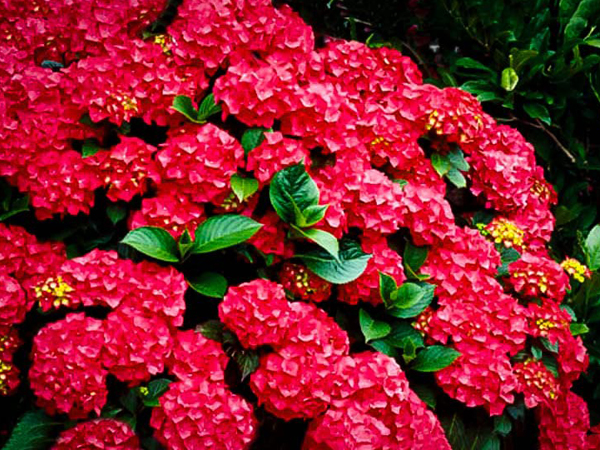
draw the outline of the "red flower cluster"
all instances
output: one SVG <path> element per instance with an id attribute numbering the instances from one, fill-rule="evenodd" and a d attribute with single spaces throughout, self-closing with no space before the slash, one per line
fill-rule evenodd
<path id="1" fill-rule="evenodd" d="M 140 443 L 138 438 L 130 427 L 126 424 L 117 420 L 111 419 L 97 419 L 97 420 L 82 422 L 63 432 L 59 436 L 52 450 L 70 450 L 75 448 L 85 450 L 102 450 L 107 449 L 136 450 L 140 448 Z"/>

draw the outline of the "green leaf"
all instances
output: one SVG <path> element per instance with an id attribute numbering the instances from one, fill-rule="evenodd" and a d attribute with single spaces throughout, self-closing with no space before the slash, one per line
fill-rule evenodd
<path id="1" fill-rule="evenodd" d="M 524 103 L 523 108 L 525 111 L 531 118 L 540 120 L 548 125 L 551 125 L 551 118 L 548 109 L 543 105 L 539 103 Z"/>
<path id="2" fill-rule="evenodd" d="M 431 154 L 431 162 L 433 167 L 438 174 L 438 175 L 443 176 L 447 174 L 451 170 L 452 166 L 447 155 L 436 153 Z"/>
<path id="3" fill-rule="evenodd" d="M 326 251 L 318 249 L 302 254 L 298 254 L 295 256 L 301 258 L 309 270 L 310 270 L 320 277 L 334 284 L 343 284 L 351 282 L 360 276 L 364 271 L 371 256 L 363 252 L 359 244 L 353 241 L 346 239 L 342 239 L 339 244 L 340 247 L 339 256 L 337 260 Z"/>
<path id="4" fill-rule="evenodd" d="M 397 358 L 399 352 L 384 339 L 377 339 L 369 342 L 369 345 L 377 351 L 393 358 Z"/>
<path id="5" fill-rule="evenodd" d="M 169 262 L 178 262 L 179 260 L 177 243 L 170 233 L 162 228 L 154 227 L 140 227 L 129 232 L 121 242 L 121 243 L 129 245 L 144 254 L 159 260 Z"/>
<path id="6" fill-rule="evenodd" d="M 359 313 L 359 322 L 361 330 L 364 336 L 367 343 L 371 341 L 376 339 L 380 339 L 386 337 L 391 331 L 391 327 L 388 323 L 381 321 L 374 320 L 365 310 L 361 309 Z"/>
<path id="7" fill-rule="evenodd" d="M 181 260 L 184 260 L 194 245 L 195 245 L 188 230 L 186 228 L 179 238 L 177 242 L 178 247 Z"/>
<path id="8" fill-rule="evenodd" d="M 517 250 L 511 247 L 509 248 L 503 247 L 500 253 L 502 263 L 509 263 L 514 262 L 520 259 L 521 255 Z"/>
<path id="9" fill-rule="evenodd" d="M 0 222 L 5 220 L 18 214 L 22 212 L 25 212 L 29 210 L 29 196 L 25 195 L 13 201 L 10 206 L 10 210 L 0 216 Z"/>
<path id="10" fill-rule="evenodd" d="M 537 56 L 540 52 L 533 50 L 526 49 L 522 50 L 515 50 L 511 51 L 509 58 L 510 62 L 510 67 L 512 67 L 515 71 L 519 72 L 519 71 L 528 61 Z"/>
<path id="11" fill-rule="evenodd" d="M 390 303 L 391 297 L 392 292 L 396 291 L 397 287 L 395 280 L 390 276 L 379 271 L 379 285 L 380 295 L 382 300 L 387 307 Z"/>
<path id="12" fill-rule="evenodd" d="M 435 345 L 426 348 L 418 353 L 417 356 L 413 362 L 411 368 L 414 370 L 422 372 L 433 372 L 438 371 L 448 366 L 462 354 L 453 348 L 446 347 L 439 345 Z"/>
<path id="13" fill-rule="evenodd" d="M 471 168 L 466 160 L 465 160 L 463 151 L 459 148 L 455 148 L 448 153 L 448 158 L 452 166 L 453 167 L 461 171 L 467 171 Z"/>
<path id="14" fill-rule="evenodd" d="M 243 134 L 241 139 L 241 143 L 246 155 L 252 150 L 257 147 L 263 142 L 265 138 L 264 134 L 266 130 L 263 128 L 251 128 L 246 130 Z"/>
<path id="15" fill-rule="evenodd" d="M 459 188 L 463 188 L 467 186 L 466 180 L 465 178 L 460 171 L 455 168 L 451 168 L 446 175 L 447 179 L 455 186 Z"/>
<path id="16" fill-rule="evenodd" d="M 252 237 L 263 225 L 245 216 L 230 214 L 210 217 L 197 228 L 195 235 L 195 244 L 192 250 L 192 254 L 199 254 L 212 252 L 239 244 Z"/>
<path id="17" fill-rule="evenodd" d="M 209 117 L 217 113 L 221 112 L 221 107 L 215 103 L 214 95 L 212 93 L 205 97 L 199 106 L 197 116 L 197 120 L 201 123 L 205 122 Z"/>
<path id="18" fill-rule="evenodd" d="M 254 351 L 250 350 L 243 350 L 236 352 L 233 356 L 233 358 L 237 363 L 241 373 L 241 380 L 243 381 L 257 369 L 259 365 L 259 358 L 258 354 Z"/>
<path id="19" fill-rule="evenodd" d="M 304 219 L 304 223 L 303 227 L 310 227 L 316 224 L 322 220 L 325 215 L 329 205 L 313 205 L 308 207 L 302 211 L 302 215 Z"/>
<path id="20" fill-rule="evenodd" d="M 143 404 L 148 407 L 155 407 L 160 406 L 159 399 L 168 389 L 170 384 L 172 381 L 168 379 L 164 378 L 160 378 L 152 381 L 146 387 L 148 393 L 144 393 L 146 389 L 138 388 Z"/>
<path id="21" fill-rule="evenodd" d="M 98 142 L 94 139 L 86 139 L 83 144 L 82 149 L 82 157 L 84 158 L 95 155 L 100 149 L 100 146 Z"/>
<path id="22" fill-rule="evenodd" d="M 542 358 L 543 352 L 542 354 L 542 350 L 535 346 L 532 346 L 531 348 L 531 352 L 534 358 L 538 359 L 538 360 Z"/>
<path id="23" fill-rule="evenodd" d="M 597 48 L 600 48 L 600 39 L 588 39 L 584 41 L 583 44 Z"/>
<path id="24" fill-rule="evenodd" d="M 178 95 L 173 99 L 172 109 L 176 110 L 182 114 L 191 121 L 195 123 L 203 123 L 197 119 L 198 115 L 198 112 L 193 105 L 191 98 L 183 95 Z"/>
<path id="25" fill-rule="evenodd" d="M 203 323 L 196 327 L 195 331 L 200 333 L 208 339 L 223 343 L 224 325 L 218 320 L 210 320 Z"/>
<path id="26" fill-rule="evenodd" d="M 519 81 L 519 77 L 517 73 L 514 68 L 508 67 L 503 70 L 501 74 L 501 87 L 508 92 L 513 91 L 516 87 Z"/>
<path id="27" fill-rule="evenodd" d="M 52 440 L 52 431 L 56 423 L 41 410 L 27 411 L 19 420 L 17 424 L 13 430 L 9 439 L 4 446 L 2 450 L 40 450 L 48 448 Z"/>
<path id="28" fill-rule="evenodd" d="M 403 257 L 403 264 L 411 269 L 416 274 L 424 263 L 427 257 L 429 249 L 427 246 L 421 246 L 423 247 L 416 246 L 409 242 L 407 242 L 404 250 Z"/>
<path id="29" fill-rule="evenodd" d="M 497 436 L 493 435 L 489 435 L 485 440 L 482 447 L 481 446 L 481 450 L 500 450 L 501 448 L 501 442 L 499 438 Z"/>
<path id="30" fill-rule="evenodd" d="M 468 57 L 463 57 L 456 60 L 455 65 L 459 67 L 476 70 L 480 70 L 488 72 L 492 74 L 495 74 L 494 70 L 488 67 L 476 60 L 472 58 Z"/>
<path id="31" fill-rule="evenodd" d="M 337 260 L 339 257 L 339 243 L 336 237 L 330 233 L 326 231 L 312 228 L 310 229 L 302 229 L 293 225 L 291 225 L 294 231 L 303 237 L 309 240 L 314 242 L 324 249 L 332 256 Z"/>
<path id="32" fill-rule="evenodd" d="M 590 232 L 587 237 L 585 243 L 585 250 L 588 268 L 593 271 L 600 269 L 600 225 L 596 225 Z"/>
<path id="33" fill-rule="evenodd" d="M 392 329 L 389 335 L 385 339 L 386 342 L 392 346 L 406 351 L 406 346 L 411 345 L 413 349 L 415 349 L 424 347 L 424 340 L 420 333 L 408 323 L 405 321 L 394 321 L 391 325 Z"/>
<path id="34" fill-rule="evenodd" d="M 436 405 L 436 398 L 435 393 L 432 389 L 425 385 L 421 384 L 415 384 L 411 383 L 411 388 L 424 403 L 430 408 L 435 409 Z"/>
<path id="35" fill-rule="evenodd" d="M 186 280 L 190 287 L 200 294 L 214 298 L 223 298 L 227 290 L 228 284 L 224 276 L 214 272 L 204 272 L 200 274 L 188 277 L 187 276 Z"/>
<path id="36" fill-rule="evenodd" d="M 557 378 L 559 377 L 558 368 L 558 364 L 555 358 L 551 356 L 547 355 L 542 356 L 542 361 L 546 368 Z"/>
<path id="37" fill-rule="evenodd" d="M 127 216 L 127 209 L 125 206 L 118 204 L 109 204 L 106 209 L 106 213 L 113 225 L 116 224 L 122 220 Z"/>
<path id="38" fill-rule="evenodd" d="M 544 348 L 553 353 L 558 353 L 559 349 L 559 343 L 558 341 L 553 344 L 546 338 L 541 337 L 540 340 Z"/>
<path id="39" fill-rule="evenodd" d="M 306 171 L 304 165 L 301 163 L 286 168 L 276 173 L 271 182 L 270 187 L 270 197 L 271 203 L 279 216 L 284 222 L 295 224 L 302 227 L 306 225 L 306 219 L 301 212 L 312 206 L 318 205 L 319 199 L 319 191 L 317 186 Z"/>
<path id="40" fill-rule="evenodd" d="M 244 202 L 247 198 L 251 197 L 255 193 L 256 193 L 259 187 L 259 183 L 256 179 L 252 178 L 244 178 L 234 173 L 231 178 L 231 187 L 234 193 L 240 202 Z"/>
<path id="41" fill-rule="evenodd" d="M 507 436 L 511 432 L 512 428 L 512 423 L 506 415 L 501 415 L 503 416 L 498 416 L 494 418 L 494 431 L 498 434 L 502 436 Z"/>
<path id="42" fill-rule="evenodd" d="M 571 323 L 570 326 L 571 335 L 576 336 L 587 333 L 590 331 L 588 326 L 586 324 L 578 323 Z"/>
<path id="43" fill-rule="evenodd" d="M 413 286 L 418 286 L 413 283 L 404 283 L 397 292 L 396 300 L 392 294 L 392 300 L 394 300 L 394 307 L 387 309 L 388 314 L 398 318 L 411 318 L 418 315 L 431 304 L 434 296 L 435 286 L 430 284 L 424 283 L 419 288 L 418 294 L 414 289 Z M 402 304 L 402 302 L 407 302 L 403 304 L 410 306 L 399 307 L 398 304 Z M 409 287 L 402 289 L 406 285 L 411 285 Z"/>

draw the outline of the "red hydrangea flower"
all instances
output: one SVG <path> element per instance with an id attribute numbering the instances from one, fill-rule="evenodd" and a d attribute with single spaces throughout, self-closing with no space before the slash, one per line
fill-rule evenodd
<path id="1" fill-rule="evenodd" d="M 540 450 L 562 450 L 583 449 L 587 449 L 587 434 L 589 427 L 589 414 L 587 404 L 582 398 L 571 392 L 568 391 L 563 394 L 558 396 L 555 400 L 546 404 L 542 404 L 537 411 L 537 415 L 539 423 L 539 442 Z"/>
<path id="2" fill-rule="evenodd" d="M 20 323 L 25 319 L 25 316 L 32 305 L 28 301 L 20 284 L 12 277 L 4 273 L 0 273 L 0 283 L 3 287 L 0 296 L 0 328 Z"/>
<path id="3" fill-rule="evenodd" d="M 456 347 L 462 354 L 451 365 L 435 373 L 437 383 L 449 396 L 458 400 L 470 407 L 479 406 L 484 406 L 490 415 L 501 415 L 506 405 L 513 403 L 514 399 L 513 391 L 518 385 L 508 357 L 504 354 L 490 350 L 483 346 L 477 350 L 471 349 L 468 353 L 460 346 Z"/>
<path id="4" fill-rule="evenodd" d="M 249 448 L 258 427 L 251 405 L 242 398 L 230 392 L 223 383 L 208 380 L 198 375 L 186 381 L 171 383 L 167 392 L 159 398 L 160 406 L 153 409 L 150 424 L 155 430 L 155 437 L 164 445 L 173 450 L 182 450 L 208 448 L 220 450 Z"/>
<path id="5" fill-rule="evenodd" d="M 251 150 L 249 154 L 246 169 L 254 172 L 254 176 L 262 183 L 269 183 L 274 174 L 286 167 L 299 163 L 304 160 L 307 160 L 309 155 L 307 149 L 303 146 L 301 141 L 286 138 L 279 132 L 264 133 L 265 139 L 258 147 Z"/>
<path id="6" fill-rule="evenodd" d="M 236 334 L 240 342 L 244 347 L 253 348 L 263 345 L 279 344 L 285 342 L 285 335 L 290 323 L 290 305 L 286 299 L 285 291 L 281 285 L 264 279 L 258 279 L 250 282 L 241 284 L 236 287 L 230 287 L 219 307 L 219 316 L 222 322 L 232 331 Z"/>
<path id="7" fill-rule="evenodd" d="M 106 319 L 104 338 L 105 343 L 101 356 L 102 364 L 119 380 L 128 382 L 132 386 L 148 380 L 154 375 L 163 372 L 165 363 L 172 351 L 173 341 L 170 328 L 164 320 L 157 316 L 147 315 L 126 307 L 111 312 Z"/>
<path id="8" fill-rule="evenodd" d="M 289 257 L 293 256 L 293 248 L 286 240 L 286 232 L 283 223 L 277 214 L 273 211 L 268 211 L 266 214 L 259 218 L 254 219 L 263 225 L 248 241 L 260 251 L 266 255 L 271 255 Z"/>
<path id="9" fill-rule="evenodd" d="M 100 355 L 105 343 L 103 321 L 87 317 L 82 313 L 70 313 L 62 320 L 48 325 L 42 329 L 34 339 L 32 353 L 32 364 L 29 374 L 30 385 L 37 398 L 37 404 L 45 409 L 49 414 L 66 413 L 72 419 L 85 419 L 92 410 L 99 414 L 106 401 L 107 392 L 106 385 L 107 372 L 102 366 Z"/>
<path id="10" fill-rule="evenodd" d="M 157 171 L 156 164 L 152 159 L 152 154 L 158 150 L 138 138 L 122 136 L 119 144 L 107 151 L 100 151 L 89 158 L 90 164 L 98 164 L 97 170 L 104 184 L 108 187 L 107 196 L 112 202 L 122 200 L 128 202 L 137 194 L 143 195 L 148 190 L 148 181 L 152 180 L 156 184 L 161 180 Z"/>
<path id="11" fill-rule="evenodd" d="M 205 377 L 207 380 L 218 381 L 224 381 L 224 372 L 229 360 L 218 342 L 206 338 L 199 332 L 190 330 L 186 331 L 178 331 L 174 336 L 174 340 L 173 351 L 167 363 L 169 371 L 182 380 L 200 375 Z"/>
<path id="12" fill-rule="evenodd" d="M 557 398 L 560 388 L 555 377 L 546 367 L 543 362 L 535 360 L 530 358 L 521 363 L 518 363 L 513 366 L 514 373 L 518 381 L 518 385 L 515 390 L 524 394 L 525 404 L 528 408 L 533 408 L 539 404 L 549 404 Z"/>
<path id="13" fill-rule="evenodd" d="M 80 423 L 60 434 L 51 450 L 70 450 L 75 448 L 85 450 L 102 450 L 107 449 L 138 450 L 140 447 L 140 443 L 138 438 L 130 426 L 123 422 L 113 419 L 98 419 Z"/>
<path id="14" fill-rule="evenodd" d="M 560 265 L 549 258 L 543 255 L 538 254 L 524 253 L 519 260 L 514 262 L 509 265 L 510 283 L 516 291 L 527 297 L 531 297 L 535 298 L 544 297 L 552 299 L 558 302 L 562 301 L 568 288 L 570 288 L 568 275 L 562 269 Z"/>
<path id="15" fill-rule="evenodd" d="M 316 303 L 327 300 L 331 295 L 331 284 L 314 274 L 302 265 L 289 262 L 285 262 L 279 274 L 280 281 L 285 290 L 289 292 L 294 297 L 307 301 L 311 301 Z"/>
<path id="16" fill-rule="evenodd" d="M 187 195 L 169 189 L 159 190 L 157 196 L 152 198 L 145 198 L 142 202 L 142 209 L 136 212 L 130 217 L 129 228 L 132 229 L 145 226 L 153 226 L 162 228 L 167 230 L 177 239 L 186 228 L 191 233 L 196 229 L 199 224 L 205 220 L 204 206 L 191 200 Z"/>
<path id="17" fill-rule="evenodd" d="M 157 161 L 163 182 L 162 189 L 172 189 L 181 194 L 186 194 L 193 202 L 213 202 L 217 205 L 221 204 L 227 193 L 231 176 L 236 173 L 239 167 L 244 167 L 244 151 L 240 143 L 224 131 L 211 124 L 207 124 L 202 126 L 192 125 L 181 127 L 172 132 L 156 156 Z"/>

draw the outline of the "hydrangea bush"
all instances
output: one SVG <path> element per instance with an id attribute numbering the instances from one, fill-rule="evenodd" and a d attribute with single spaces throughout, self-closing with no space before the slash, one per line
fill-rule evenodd
<path id="1" fill-rule="evenodd" d="M 494 446 L 529 409 L 535 413 L 541 449 L 595 449 L 598 444 L 585 402 L 570 389 L 589 363 L 574 315 L 564 300 L 571 287 L 591 276 L 590 270 L 574 258 L 557 263 L 546 248 L 555 223 L 550 209 L 557 197 L 536 164 L 533 147 L 514 129 L 496 123 L 470 94 L 454 88 L 441 89 L 425 84 L 415 63 L 391 48 L 370 48 L 358 42 L 320 38 L 286 5 L 276 7 L 266 0 L 186 0 L 173 5 L 161 0 L 60 2 L 2 0 L 0 174 L 18 193 L 26 194 L 36 218 L 0 225 L 1 278 L 4 289 L 0 302 L 0 391 L 5 405 L 19 405 L 23 414 L 5 448 L 22 448 L 26 439 L 54 448 L 115 448 L 220 449 L 266 448 L 271 423 L 289 422 L 303 428 L 298 449 L 404 448 L 441 450 L 451 448 L 436 396 L 497 421 L 486 442 Z M 101 208 L 110 217 L 115 236 L 80 255 L 58 240 L 40 240 L 45 223 L 67 225 L 70 216 L 86 217 Z"/>

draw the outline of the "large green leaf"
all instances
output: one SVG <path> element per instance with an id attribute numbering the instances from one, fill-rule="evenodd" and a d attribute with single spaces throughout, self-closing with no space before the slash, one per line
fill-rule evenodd
<path id="1" fill-rule="evenodd" d="M 204 272 L 197 275 L 187 277 L 186 280 L 191 287 L 200 294 L 210 297 L 217 298 L 223 298 L 227 290 L 228 284 L 224 276 L 214 272 Z"/>
<path id="2" fill-rule="evenodd" d="M 420 284 L 418 292 L 413 287 L 418 285 L 412 283 L 404 283 L 398 291 L 398 296 L 396 299 L 392 298 L 395 305 L 387 310 L 388 314 L 398 318 L 411 318 L 418 315 L 430 305 L 434 297 L 435 286 L 427 283 Z M 403 289 L 404 285 L 409 285 Z"/>
<path id="3" fill-rule="evenodd" d="M 175 262 L 179 262 L 178 248 L 175 240 L 168 231 L 157 227 L 140 227 L 129 232 L 121 242 L 122 243 L 129 245 L 144 254 L 162 261 Z"/>
<path id="4" fill-rule="evenodd" d="M 205 122 L 210 116 L 215 114 L 221 112 L 221 107 L 215 103 L 214 95 L 212 94 L 207 95 L 200 104 L 198 109 L 197 120 L 200 122 Z"/>
<path id="5" fill-rule="evenodd" d="M 193 105 L 191 98 L 183 95 L 177 95 L 173 101 L 172 108 L 182 114 L 191 121 L 195 123 L 202 123 L 197 118 L 199 113 Z"/>
<path id="6" fill-rule="evenodd" d="M 270 200 L 276 212 L 283 221 L 288 223 L 292 223 L 301 227 L 306 226 L 306 219 L 302 212 L 311 206 L 318 205 L 319 199 L 319 191 L 317 186 L 306 171 L 304 165 L 301 163 L 286 168 L 276 173 L 271 182 L 270 187 Z"/>
<path id="7" fill-rule="evenodd" d="M 191 251 L 194 254 L 199 254 L 212 252 L 239 244 L 245 241 L 254 235 L 263 225 L 248 217 L 234 214 L 228 214 L 226 215 L 214 216 L 208 219 L 197 228 L 195 235 L 195 244 Z"/>
<path id="8" fill-rule="evenodd" d="M 386 337 L 391 331 L 391 326 L 387 323 L 382 321 L 374 320 L 365 310 L 361 309 L 359 313 L 359 322 L 361 330 L 365 338 L 366 342 Z"/>
<path id="9" fill-rule="evenodd" d="M 418 353 L 416 358 L 413 361 L 411 367 L 414 370 L 424 372 L 435 372 L 447 367 L 457 358 L 462 354 L 455 349 L 438 345 L 434 345 L 426 348 Z"/>
<path id="10" fill-rule="evenodd" d="M 421 247 L 415 246 L 409 242 L 407 242 L 404 250 L 403 257 L 403 263 L 405 267 L 409 269 L 412 273 L 416 274 L 419 270 L 425 261 L 428 254 L 429 248 L 425 246 Z"/>
<path id="11" fill-rule="evenodd" d="M 340 246 L 339 256 L 337 260 L 325 250 L 318 249 L 295 255 L 302 259 L 306 266 L 313 272 L 320 277 L 334 284 L 343 284 L 351 282 L 360 276 L 364 271 L 371 256 L 363 252 L 359 244 L 353 241 L 346 239 L 342 239 L 339 244 Z"/>
<path id="12" fill-rule="evenodd" d="M 596 225 L 590 232 L 587 237 L 585 243 L 585 248 L 586 252 L 587 262 L 589 269 L 594 271 L 600 269 L 600 225 Z"/>
<path id="13" fill-rule="evenodd" d="M 17 424 L 13 430 L 9 439 L 1 450 L 40 450 L 48 448 L 52 440 L 51 436 L 55 422 L 41 410 L 27 411 L 19 420 Z"/>
<path id="14" fill-rule="evenodd" d="M 242 136 L 241 141 L 242 146 L 246 155 L 252 150 L 257 147 L 263 142 L 265 138 L 264 134 L 266 130 L 263 128 L 250 128 L 245 131 Z"/>

